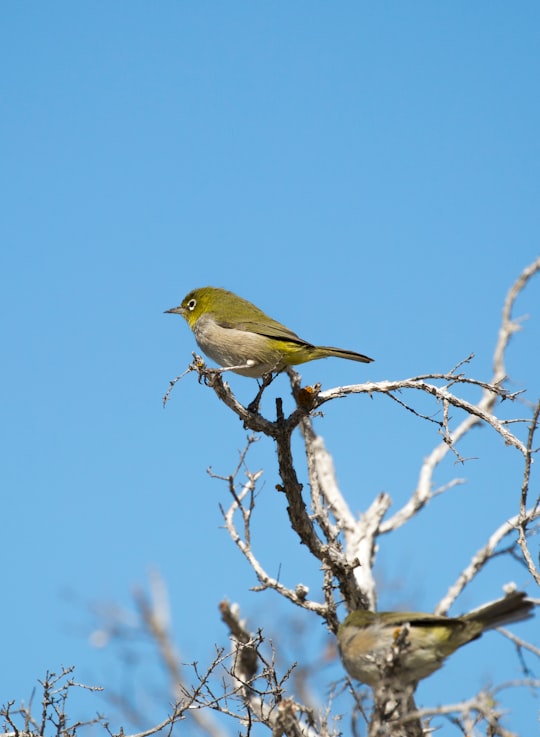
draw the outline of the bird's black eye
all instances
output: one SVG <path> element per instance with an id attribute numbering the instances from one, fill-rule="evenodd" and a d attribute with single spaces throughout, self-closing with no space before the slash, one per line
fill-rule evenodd
<path id="1" fill-rule="evenodd" d="M 196 299 L 193 298 L 189 300 L 187 304 L 187 308 L 191 311 L 193 311 L 196 305 L 197 304 Z"/>

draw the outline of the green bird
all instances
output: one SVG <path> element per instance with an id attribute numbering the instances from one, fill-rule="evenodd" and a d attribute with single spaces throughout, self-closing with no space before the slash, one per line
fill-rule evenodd
<path id="1" fill-rule="evenodd" d="M 166 313 L 180 314 L 185 318 L 201 350 L 221 367 L 244 376 L 257 378 L 269 373 L 282 371 L 286 367 L 304 363 L 312 360 L 334 356 L 369 364 L 373 359 L 351 350 L 314 345 L 304 340 L 285 326 L 267 315 L 252 303 L 225 289 L 213 287 L 203 287 L 192 291 L 184 298 L 179 306 L 169 309 Z"/>
<path id="2" fill-rule="evenodd" d="M 460 647 L 481 636 L 484 631 L 510 623 L 525 620 L 533 616 L 534 603 L 522 592 L 513 592 L 504 597 L 456 618 L 416 612 L 382 612 L 376 613 L 364 610 L 357 610 L 350 613 L 339 627 L 337 637 L 340 654 L 344 667 L 352 677 L 374 687 L 386 678 L 394 676 L 400 679 L 402 684 L 415 684 L 441 667 L 445 659 Z"/>

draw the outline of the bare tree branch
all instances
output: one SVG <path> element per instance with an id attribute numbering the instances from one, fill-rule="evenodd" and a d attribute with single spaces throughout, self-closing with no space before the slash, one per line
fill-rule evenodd
<path id="1" fill-rule="evenodd" d="M 475 553 L 470 562 L 459 575 L 457 579 L 449 588 L 446 594 L 435 608 L 435 613 L 440 614 L 445 614 L 462 591 L 466 585 L 470 583 L 478 573 L 495 555 L 499 545 L 504 538 L 509 535 L 515 533 L 519 522 L 520 516 L 516 515 L 504 523 L 496 530 L 492 534 L 489 538 L 486 544 Z M 534 519 L 540 517 L 540 510 L 530 510 L 529 515 Z"/>
<path id="2" fill-rule="evenodd" d="M 538 496 L 531 510 L 527 510 L 527 503 L 530 479 L 531 468 L 533 452 L 537 452 L 533 449 L 533 443 L 538 424 L 540 412 L 540 400 L 536 405 L 529 428 L 527 443 L 527 454 L 525 459 L 523 479 L 521 493 L 519 518 L 517 523 L 519 544 L 528 568 L 535 581 L 540 585 L 540 572 L 535 565 L 527 544 L 527 526 L 538 516 L 540 500 L 540 496 Z"/>

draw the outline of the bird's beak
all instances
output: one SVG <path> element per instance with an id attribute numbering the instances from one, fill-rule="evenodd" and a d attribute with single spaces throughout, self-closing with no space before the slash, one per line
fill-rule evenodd
<path id="1" fill-rule="evenodd" d="M 184 311 L 182 307 L 178 306 L 164 311 L 164 314 L 170 313 L 173 314 L 178 314 L 183 315 Z"/>

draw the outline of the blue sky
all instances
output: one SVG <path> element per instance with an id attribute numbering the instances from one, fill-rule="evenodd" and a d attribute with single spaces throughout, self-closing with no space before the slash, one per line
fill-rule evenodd
<path id="1" fill-rule="evenodd" d="M 79 680 L 102 682 L 114 672 L 111 653 L 91 647 L 88 602 L 130 602 L 131 590 L 157 568 L 169 584 L 175 640 L 185 660 L 205 662 L 227 637 L 216 607 L 223 597 L 238 602 L 254 626 L 275 627 L 271 613 L 291 614 L 274 596 L 250 593 L 255 580 L 221 527 L 219 504 L 228 502 L 226 488 L 205 473 L 230 474 L 246 439 L 240 423 L 191 375 L 178 384 L 165 411 L 160 402 L 169 380 L 185 368 L 196 345 L 183 320 L 163 313 L 194 287 L 210 284 L 235 290 L 311 341 L 356 349 L 377 359 L 368 367 L 333 359 L 302 366 L 303 379 L 329 387 L 364 380 L 394 379 L 447 370 L 474 351 L 473 376 L 488 379 L 503 299 L 514 278 L 538 255 L 540 180 L 540 8 L 534 2 L 508 3 L 180 3 L 10 3 L 2 7 L 0 28 L 1 290 L 4 357 L 2 362 L 3 628 L 0 700 L 27 698 L 45 670 L 75 664 Z M 449 462 L 437 473 L 440 484 L 461 475 L 468 485 L 438 500 L 412 526 L 380 544 L 381 605 L 431 609 L 490 532 L 518 509 L 520 459 L 483 428 L 466 441 L 466 453 L 479 459 L 457 469 Z M 435 431 L 382 398 L 357 397 L 330 404 L 315 425 L 335 456 L 338 478 L 352 507 L 359 512 L 383 489 L 400 505 L 413 490 L 422 459 L 438 440 Z M 316 597 L 318 567 L 304 555 L 288 529 L 283 498 L 277 494 L 274 449 L 262 439 L 249 459 L 250 469 L 265 468 L 261 497 L 260 556 L 288 583 L 309 582 Z M 494 634 L 459 655 L 420 692 L 425 704 L 465 698 L 486 679 L 503 680 L 520 675 L 509 649 Z M 535 346 L 540 342 L 540 282 L 535 280 L 522 295 L 516 312 L 530 316 L 508 353 L 508 370 L 517 387 L 527 386 L 531 402 L 540 394 Z M 461 611 L 496 597 L 507 579 L 527 586 L 526 571 L 499 560 L 463 595 Z M 515 708 L 509 725 L 526 731 L 538 709 L 531 701 Z M 255 394 L 254 381 L 232 376 L 232 387 L 245 402 Z M 537 629 L 527 623 L 518 633 L 534 639 Z M 287 393 L 285 377 L 271 391 Z"/>

